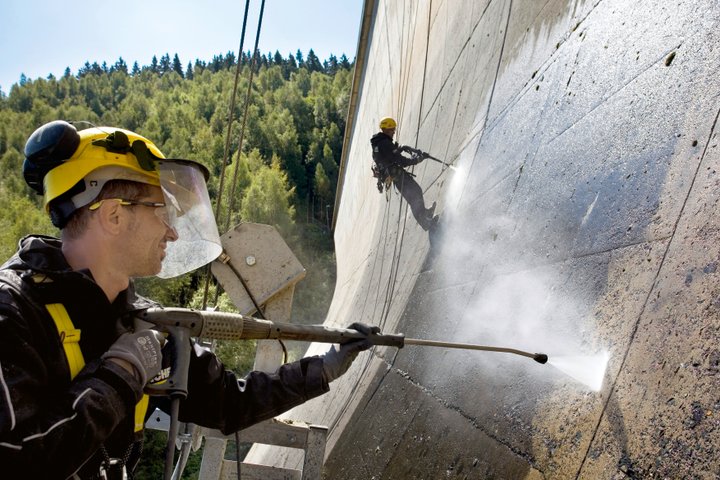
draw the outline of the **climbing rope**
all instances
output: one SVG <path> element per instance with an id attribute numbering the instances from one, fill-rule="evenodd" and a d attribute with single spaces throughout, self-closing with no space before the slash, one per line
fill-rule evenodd
<path id="1" fill-rule="evenodd" d="M 238 181 L 239 164 L 243 145 L 252 85 L 255 70 L 258 56 L 258 47 L 264 13 L 265 0 L 262 0 L 258 19 L 258 23 L 253 51 L 249 67 L 249 74 L 248 85 L 245 97 L 243 114 L 236 155 L 230 193 L 230 197 L 225 224 L 223 231 L 228 231 L 235 202 L 235 191 Z M 225 171 L 228 164 L 232 126 L 234 118 L 235 100 L 240 72 L 249 6 L 249 0 L 246 0 L 246 5 L 243 22 L 235 79 L 229 107 L 228 122 L 224 154 L 221 168 L 220 181 L 216 207 L 216 220 L 221 224 L 221 207 L 223 198 Z M 211 277 L 209 264 L 206 268 L 203 302 L 203 308 L 207 307 L 207 301 L 209 293 L 209 286 Z M 216 305 L 219 297 L 219 288 L 216 288 L 214 301 Z"/>
<path id="2" fill-rule="evenodd" d="M 229 159 L 237 91 L 242 65 L 242 59 L 250 0 L 246 0 L 238 55 L 233 87 L 229 104 L 224 152 L 222 161 L 215 213 L 216 220 L 220 223 L 224 190 L 225 174 Z M 249 78 L 239 139 L 230 195 L 230 202 L 228 208 L 224 231 L 228 230 L 234 204 L 234 196 L 238 173 L 248 109 L 254 72 L 258 55 L 258 46 L 264 12 L 265 0 L 261 4 L 255 41 L 249 69 Z M 173 480 L 180 478 L 185 467 L 191 445 L 190 442 L 183 442 L 180 455 L 172 476 Z M 203 310 L 207 307 L 211 274 L 211 268 L 209 264 L 205 269 L 205 281 L 202 305 Z M 265 318 L 264 313 L 257 301 L 249 290 L 246 283 L 236 270 L 235 272 L 257 310 L 257 315 L 261 318 Z M 237 479 L 241 480 L 240 440 L 239 432 L 235 432 L 237 463 Z M 170 431 L 167 449 L 174 449 L 175 440 L 170 438 Z M 215 291 L 214 304 L 217 304 L 220 289 L 218 285 Z M 285 356 L 287 356 L 287 349 L 282 345 Z"/>

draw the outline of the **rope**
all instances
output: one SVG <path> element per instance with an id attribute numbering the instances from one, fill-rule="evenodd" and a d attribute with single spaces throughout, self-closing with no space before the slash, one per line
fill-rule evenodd
<path id="1" fill-rule="evenodd" d="M 242 58 L 250 0 L 246 0 L 236 69 L 229 107 L 227 125 L 227 131 L 221 169 L 215 213 L 216 220 L 220 222 L 223 197 L 225 174 L 229 156 L 238 84 L 242 65 Z M 252 83 L 258 51 L 258 45 L 264 11 L 265 0 L 261 4 L 255 41 L 250 67 L 248 86 L 246 95 L 241 129 L 237 152 L 237 157 L 232 180 L 230 195 L 230 203 L 228 207 L 225 227 L 224 231 L 228 231 L 234 205 L 234 195 L 237 182 L 238 169 L 243 142 Z M 202 305 L 203 310 L 207 307 L 211 274 L 210 265 L 205 267 L 205 281 Z M 264 319 L 264 313 L 250 292 L 244 280 L 237 271 L 233 268 L 256 308 L 259 316 Z M 241 461 L 239 457 L 239 445 L 240 441 L 239 432 L 235 433 L 237 460 L 237 479 L 241 480 Z M 168 467 L 167 461 L 172 462 L 172 451 L 169 439 L 166 455 L 166 478 Z M 216 289 L 214 302 L 216 305 L 219 295 L 219 285 Z M 178 460 L 179 476 L 184 468 Z M 184 444 L 182 448 L 189 448 L 189 444 Z M 177 418 L 177 413 L 173 411 L 174 417 Z M 286 347 L 282 345 L 286 355 Z M 171 431 L 167 433 L 170 439 Z M 174 437 L 172 441 L 174 447 Z"/>
<path id="2" fill-rule="evenodd" d="M 402 250 L 404 239 L 405 227 L 402 232 L 396 239 L 390 275 L 388 279 L 381 315 L 381 325 L 385 324 L 389 315 L 390 306 L 392 302 L 399 269 L 399 260 Z M 399 64 L 403 65 L 403 58 L 412 58 L 412 51 L 415 45 L 411 42 L 405 44 L 404 40 L 408 35 L 403 35 L 401 39 Z M 410 84 L 409 77 L 409 72 L 402 74 L 405 70 L 400 68 L 400 80 L 399 90 L 406 96 Z M 420 107 L 422 107 L 425 88 L 425 81 L 427 70 L 427 46 L 425 52 L 425 61 L 423 67 L 423 84 L 420 89 L 421 94 L 420 101 Z M 416 142 L 419 135 L 422 108 L 418 108 L 418 121 L 415 136 Z M 398 118 L 403 118 L 404 104 L 398 97 Z M 398 221 L 398 232 L 400 232 L 400 224 L 403 213 L 402 208 L 403 200 L 401 197 L 400 204 L 400 209 Z M 430 12 L 428 12 L 428 42 L 430 29 L 429 26 L 431 21 Z M 405 219 L 407 216 L 407 210 L 408 206 L 406 205 L 404 213 Z M 405 24 L 410 22 L 402 22 Z M 438 177 L 433 182 L 437 181 Z"/>
<path id="3" fill-rule="evenodd" d="M 404 242 L 404 234 L 406 230 L 407 212 L 409 204 L 405 203 L 401 195 L 397 225 L 397 230 L 399 234 L 395 239 L 395 243 L 391 268 L 391 272 L 388 281 L 385 304 L 381 318 L 381 327 L 386 324 L 394 294 L 399 269 L 400 259 Z M 404 175 L 401 181 L 400 190 L 404 185 Z M 403 203 L 405 204 L 403 212 Z"/>
<path id="4" fill-rule="evenodd" d="M 216 219 L 220 219 L 222 201 L 223 197 L 225 173 L 229 154 L 231 133 L 234 114 L 236 94 L 238 86 L 238 82 L 241 69 L 241 60 L 244 47 L 244 43 L 250 0 L 246 0 L 239 48 L 238 53 L 237 66 L 234 79 L 234 83 L 229 107 L 227 132 L 219 182 L 218 195 L 216 202 L 215 215 Z M 204 274 L 205 278 L 202 305 L 203 310 L 207 307 L 209 292 L 210 277 L 211 277 L 210 265 L 206 265 Z M 217 289 L 216 294 L 215 303 L 217 303 Z M 230 208 L 227 215 L 230 216 Z"/>
<path id="5" fill-rule="evenodd" d="M 246 125 L 247 115 L 256 61 L 258 54 L 258 46 L 264 12 L 265 0 L 262 0 L 258 21 L 258 24 L 250 67 L 248 85 L 245 98 L 242 124 L 239 138 L 230 194 L 230 202 L 228 206 L 228 212 L 224 231 L 228 231 L 235 202 L 235 191 L 237 183 L 237 178 L 239 169 L 240 157 L 242 150 Z M 240 280 L 247 293 L 250 297 L 259 315 L 264 318 L 264 313 L 254 297 L 251 293 L 245 281 L 237 270 L 233 270 Z M 240 435 L 238 430 L 235 434 L 237 461 L 237 479 L 241 480 L 242 470 L 242 464 L 239 454 Z M 217 288 L 215 294 L 215 304 L 219 295 L 219 288 Z M 242 49 L 238 61 L 238 70 L 242 53 Z M 243 39 L 244 37 L 245 23 L 243 26 Z M 283 352 L 286 352 L 285 346 L 283 345 Z"/>
<path id="6" fill-rule="evenodd" d="M 237 177 L 239 169 L 238 166 L 242 149 L 246 124 L 248 108 L 250 101 L 251 88 L 255 69 L 256 61 L 259 56 L 258 46 L 264 11 L 265 0 L 262 0 L 259 16 L 256 36 L 250 68 L 248 86 L 244 105 L 243 120 L 240 133 L 233 177 L 233 182 L 231 186 L 230 199 L 231 202 L 229 206 L 228 215 L 225 230 L 229 229 L 230 213 L 234 205 L 234 195 L 237 182 Z"/>
<path id="7" fill-rule="evenodd" d="M 375 267 L 379 261 L 380 261 L 380 271 L 378 276 L 377 291 L 374 297 L 375 300 L 371 319 L 377 318 L 376 312 L 378 304 L 377 300 L 380 298 L 380 289 L 384 264 L 380 259 L 384 258 L 385 248 L 387 243 L 384 236 L 379 236 L 376 247 L 377 255 L 376 253 L 373 268 L 373 272 L 375 271 Z M 386 202 L 385 211 L 383 217 L 383 231 L 387 231 L 390 217 L 389 213 L 390 203 Z M 379 247 L 382 241 L 382 249 Z M 370 295 L 369 289 L 366 295 Z"/>
<path id="8" fill-rule="evenodd" d="M 265 0 L 262 0 L 258 21 L 258 25 L 256 35 L 250 67 L 248 85 L 245 98 L 242 124 L 239 137 L 236 158 L 231 186 L 230 197 L 230 202 L 224 231 L 228 231 L 235 202 L 235 191 L 237 184 L 237 178 L 239 169 L 240 157 L 242 150 L 246 125 L 247 115 L 256 61 L 258 54 L 258 46 L 264 12 Z M 238 430 L 235 434 L 237 461 L 237 479 L 241 480 L 242 464 L 239 454 L 240 435 Z M 244 280 L 237 271 L 236 274 L 241 281 L 243 286 L 255 305 L 257 311 L 264 319 L 264 313 L 251 293 Z M 219 293 L 219 289 L 216 289 L 216 303 Z M 287 355 L 285 346 L 281 343 L 283 348 L 283 352 Z"/>
<path id="9" fill-rule="evenodd" d="M 232 91 L 228 114 L 228 124 L 223 156 L 217 204 L 216 205 L 216 218 L 220 219 L 220 208 L 222 201 L 224 186 L 224 177 L 229 155 L 232 126 L 234 119 L 234 113 L 236 102 L 236 95 L 238 87 L 238 83 L 241 70 L 241 60 L 244 47 L 244 40 L 246 31 L 247 19 L 249 8 L 249 4 L 250 0 L 246 0 L 241 36 L 237 66 L 234 78 L 234 83 Z"/>

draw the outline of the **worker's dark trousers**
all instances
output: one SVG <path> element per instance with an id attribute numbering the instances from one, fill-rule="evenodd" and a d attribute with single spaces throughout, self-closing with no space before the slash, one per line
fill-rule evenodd
<path id="1" fill-rule="evenodd" d="M 393 173 L 393 182 L 396 188 L 408 203 L 417 222 L 425 231 L 431 226 L 432 214 L 425 207 L 422 189 L 411 174 L 402 169 L 398 168 Z"/>

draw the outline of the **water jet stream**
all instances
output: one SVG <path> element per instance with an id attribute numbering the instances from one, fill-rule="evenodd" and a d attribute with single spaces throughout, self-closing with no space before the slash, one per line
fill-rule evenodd
<path id="1" fill-rule="evenodd" d="M 549 358 L 548 363 L 564 373 L 587 386 L 593 391 L 600 391 L 609 359 L 609 353 L 607 351 L 594 355 L 553 356 Z"/>

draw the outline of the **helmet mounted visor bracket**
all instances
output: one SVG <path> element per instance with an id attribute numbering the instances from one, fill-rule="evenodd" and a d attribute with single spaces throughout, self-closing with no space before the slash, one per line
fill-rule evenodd
<path id="1" fill-rule="evenodd" d="M 62 229 L 73 211 L 93 203 L 107 181 L 115 179 L 127 180 L 159 186 L 163 193 L 165 206 L 161 218 L 168 219 L 167 227 L 175 229 L 179 239 L 168 243 L 161 271 L 156 275 L 161 278 L 171 278 L 191 271 L 212 261 L 220 255 L 222 248 L 213 211 L 207 190 L 208 168 L 192 160 L 166 159 L 152 142 L 132 132 L 115 128 L 101 127 L 77 131 L 73 125 L 63 121 L 56 121 L 42 126 L 31 135 L 25 147 L 26 158 L 23 171 L 27 184 L 38 193 L 45 195 L 45 204 L 55 225 Z"/>

